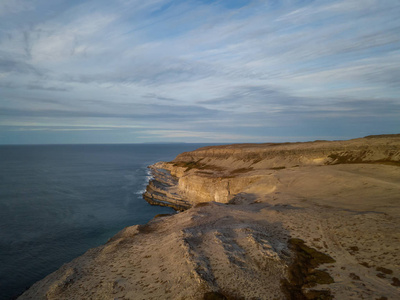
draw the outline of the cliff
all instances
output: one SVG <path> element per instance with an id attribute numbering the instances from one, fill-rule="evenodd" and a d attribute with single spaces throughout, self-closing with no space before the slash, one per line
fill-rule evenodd
<path id="1" fill-rule="evenodd" d="M 400 293 L 400 197 L 400 135 L 390 135 L 344 141 L 276 144 L 244 144 L 202 148 L 195 151 L 181 154 L 173 162 L 160 162 L 151 166 L 153 176 L 143 197 L 152 204 L 167 205 L 184 212 L 167 216 L 158 216 L 145 225 L 127 227 L 102 246 L 89 251 L 32 286 L 19 299 L 382 299 L 400 299 Z"/>
<path id="2" fill-rule="evenodd" d="M 223 203 L 228 203 L 232 201 L 239 201 L 244 197 L 235 197 L 241 193 L 252 193 L 252 189 L 262 188 L 264 195 L 274 193 L 280 187 L 279 171 L 283 169 L 297 171 L 309 167 L 345 164 L 383 164 L 400 165 L 400 152 L 399 145 L 400 135 L 388 135 L 384 136 L 374 136 L 346 141 L 320 141 L 304 143 L 264 144 L 242 144 L 222 146 L 205 147 L 194 151 L 180 154 L 171 162 L 160 162 L 150 166 L 153 177 L 146 190 L 144 197 L 149 203 L 170 206 L 180 211 L 188 208 L 196 203 L 213 201 Z"/>

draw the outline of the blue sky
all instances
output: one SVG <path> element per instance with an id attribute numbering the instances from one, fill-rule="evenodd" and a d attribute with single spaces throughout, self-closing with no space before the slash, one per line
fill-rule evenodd
<path id="1" fill-rule="evenodd" d="M 207 142 L 212 143 L 302 141 L 318 139 L 345 139 L 374 134 L 400 133 L 400 2 L 387 0 L 290 1 L 220 0 L 215 1 L 195 0 L 179 1 L 157 0 L 72 1 L 60 0 L 1 0 L 0 5 L 0 144 L 190 142 Z"/>

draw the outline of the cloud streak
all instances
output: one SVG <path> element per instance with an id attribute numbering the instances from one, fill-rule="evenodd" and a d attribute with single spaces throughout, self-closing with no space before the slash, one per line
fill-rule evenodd
<path id="1" fill-rule="evenodd" d="M 76 2 L 36 0 L 32 1 L 3 1 L 0 8 L 0 118 L 4 140 L 12 140 L 12 131 L 5 130 L 12 124 L 44 124 L 46 129 L 60 131 L 60 124 L 82 124 L 78 131 L 110 125 L 99 142 L 114 141 L 118 131 L 122 142 L 165 141 L 244 141 L 248 140 L 263 142 L 272 137 L 279 141 L 297 136 L 301 139 L 346 138 L 384 132 L 395 133 L 400 131 L 400 35 L 400 5 L 393 1 L 360 0 L 312 1 L 179 1 L 163 0 L 141 1 L 133 0 Z M 74 142 L 74 135 L 67 135 L 64 142 Z M 44 138 L 38 140 L 52 143 L 51 136 Z M 29 125 L 23 125 L 18 130 L 29 130 Z"/>

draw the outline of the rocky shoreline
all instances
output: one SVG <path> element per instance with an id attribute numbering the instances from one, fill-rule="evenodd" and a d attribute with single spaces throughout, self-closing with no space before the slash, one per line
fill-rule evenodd
<path id="1" fill-rule="evenodd" d="M 146 201 L 153 205 L 169 206 L 178 211 L 182 211 L 191 207 L 196 203 L 214 201 L 222 203 L 236 202 L 240 197 L 240 193 L 255 182 L 266 177 L 265 171 L 275 171 L 293 168 L 347 164 L 377 164 L 400 165 L 400 156 L 398 146 L 399 135 L 387 135 L 385 136 L 372 136 L 361 139 L 334 142 L 320 141 L 305 143 L 263 144 L 243 144 L 213 147 L 205 147 L 191 152 L 179 154 L 176 159 L 171 162 L 159 162 L 149 167 L 152 177 L 143 196 Z M 274 186 L 276 181 L 269 184 Z M 270 180 L 274 181 L 271 176 Z"/>
<path id="2" fill-rule="evenodd" d="M 400 298 L 400 168 L 400 135 L 369 137 L 347 141 L 274 144 L 247 144 L 207 147 L 181 154 L 172 162 L 160 162 L 150 166 L 152 177 L 143 196 L 151 204 L 169 206 L 181 212 L 173 215 L 160 215 L 145 225 L 137 225 L 125 228 L 104 245 L 90 250 L 32 286 L 18 299 L 306 299 L 395 299 Z"/>
<path id="3" fill-rule="evenodd" d="M 186 200 L 181 196 L 174 191 L 174 187 L 178 184 L 178 179 L 171 175 L 170 171 L 163 169 L 157 167 L 157 165 L 149 166 L 149 167 L 152 178 L 147 185 L 146 190 L 143 194 L 143 198 L 151 205 L 157 205 L 171 207 L 178 211 L 183 211 L 190 208 L 192 206 L 190 202 Z"/>

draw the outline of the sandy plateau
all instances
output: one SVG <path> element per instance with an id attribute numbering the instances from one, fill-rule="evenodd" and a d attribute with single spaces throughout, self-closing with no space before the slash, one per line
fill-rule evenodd
<path id="1" fill-rule="evenodd" d="M 32 286 L 18 299 L 380 299 L 400 299 L 400 135 L 386 135 L 345 141 L 275 144 L 248 144 L 208 147 L 179 155 L 173 162 L 159 162 L 152 166 L 154 178 L 150 183 L 144 196 L 149 203 L 172 206 L 183 212 L 172 215 L 158 215 L 147 224 L 125 228 L 104 245 L 90 250 Z"/>

